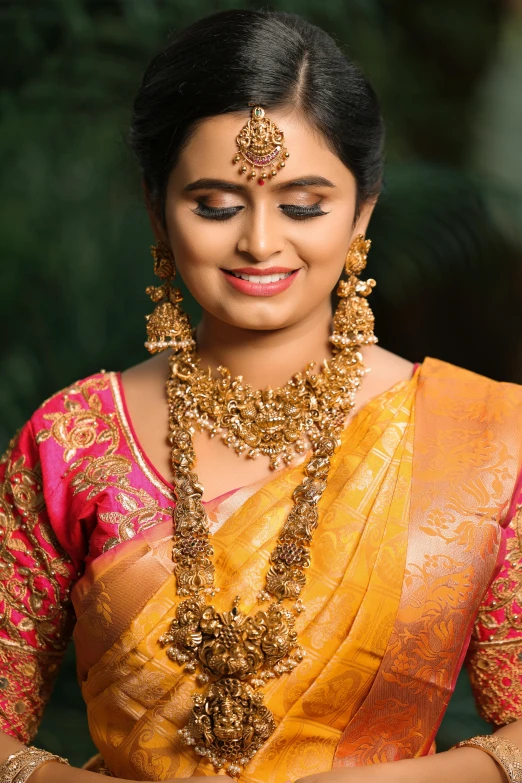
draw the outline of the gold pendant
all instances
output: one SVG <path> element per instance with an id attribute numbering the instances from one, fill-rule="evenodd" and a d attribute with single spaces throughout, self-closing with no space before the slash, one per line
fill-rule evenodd
<path id="1" fill-rule="evenodd" d="M 193 695 L 194 704 L 188 724 L 178 732 L 185 744 L 194 746 L 195 752 L 209 759 L 217 771 L 226 765 L 229 775 L 237 776 L 275 729 L 275 723 L 271 712 L 263 703 L 263 697 L 259 690 L 268 680 L 293 670 L 306 654 L 298 645 L 293 614 L 279 604 L 271 603 L 266 611 L 260 610 L 251 618 L 238 610 L 239 596 L 229 612 L 221 612 L 195 599 L 188 599 L 181 602 L 168 632 L 161 637 L 160 642 L 167 647 L 167 655 L 191 673 L 200 665 L 203 672 L 196 678 L 199 684 L 208 683 L 211 678 L 219 678 L 210 685 L 205 693 Z"/>
<path id="2" fill-rule="evenodd" d="M 276 726 L 272 713 L 263 703 L 263 696 L 246 683 L 234 678 L 224 678 L 209 686 L 205 694 L 197 694 L 193 697 L 194 705 L 187 725 L 178 732 L 185 744 L 194 746 L 195 751 L 199 756 L 207 757 L 213 765 L 216 772 L 225 768 L 229 775 L 236 777 L 241 773 L 243 766 L 247 764 L 275 730 Z"/>
<path id="3" fill-rule="evenodd" d="M 294 614 L 273 602 L 266 611 L 259 611 L 252 617 L 246 616 L 237 609 L 238 597 L 229 612 L 218 612 L 212 605 L 205 605 L 194 599 L 189 599 L 181 602 L 168 632 L 161 637 L 160 642 L 167 647 L 167 656 L 184 667 L 187 672 L 194 672 L 198 663 L 202 666 L 203 672 L 197 679 L 200 684 L 208 682 L 211 677 L 236 677 L 242 680 L 257 675 L 250 683 L 255 687 L 262 687 L 267 679 L 291 670 L 302 660 L 303 652 L 296 644 L 297 635 L 294 626 Z"/>

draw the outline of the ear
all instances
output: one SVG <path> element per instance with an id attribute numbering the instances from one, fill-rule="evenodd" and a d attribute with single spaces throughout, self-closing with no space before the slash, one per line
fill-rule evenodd
<path id="1" fill-rule="evenodd" d="M 366 232 L 372 215 L 378 199 L 376 198 L 365 203 L 362 208 L 352 232 L 352 241 L 356 236 L 361 235 L 366 236 Z"/>
<path id="2" fill-rule="evenodd" d="M 157 242 L 159 242 L 169 247 L 168 237 L 161 218 L 157 204 L 153 199 L 150 193 L 150 191 L 144 179 L 142 179 L 142 187 L 144 194 L 146 207 L 152 231 Z"/>

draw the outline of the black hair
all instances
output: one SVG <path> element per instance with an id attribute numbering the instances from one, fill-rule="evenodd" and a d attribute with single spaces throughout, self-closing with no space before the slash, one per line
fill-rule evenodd
<path id="1" fill-rule="evenodd" d="M 329 34 L 295 14 L 268 11 L 229 10 L 210 15 L 185 28 L 147 67 L 134 102 L 129 141 L 138 159 L 144 180 L 155 208 L 164 220 L 165 194 L 168 178 L 184 145 L 199 121 L 215 115 L 246 110 L 250 103 L 260 104 L 267 110 L 277 107 L 294 108 L 302 112 L 309 122 L 318 129 L 335 153 L 354 175 L 357 187 L 356 218 L 363 203 L 379 196 L 382 180 L 384 127 L 376 94 L 357 65 L 346 58 Z"/>

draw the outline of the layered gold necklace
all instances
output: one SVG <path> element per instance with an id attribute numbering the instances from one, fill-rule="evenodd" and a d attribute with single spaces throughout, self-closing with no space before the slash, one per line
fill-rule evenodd
<path id="1" fill-rule="evenodd" d="M 183 741 L 219 769 L 236 778 L 276 728 L 274 717 L 264 702 L 261 690 L 268 681 L 294 669 L 306 654 L 296 641 L 295 616 L 304 609 L 299 599 L 306 582 L 305 571 L 310 564 L 310 546 L 318 521 L 317 505 L 325 489 L 332 457 L 340 445 L 340 435 L 365 371 L 360 347 L 377 341 L 373 333 L 373 316 L 365 298 L 371 291 L 375 281 L 362 282 L 355 276 L 363 268 L 370 242 L 359 236 L 350 249 L 350 278 L 339 285 L 340 302 L 334 317 L 331 340 L 333 357 L 317 374 L 312 373 L 313 363 L 279 389 L 254 390 L 239 376 L 234 379 L 226 368 L 219 368 L 221 378 L 213 378 L 210 368 L 203 372 L 195 349 L 185 340 L 170 358 L 170 374 L 167 385 L 175 494 L 173 556 L 178 595 L 182 598 L 168 632 L 159 640 L 167 649 L 167 655 L 191 674 L 198 670 L 197 683 L 205 689 L 195 694 L 188 724 L 179 732 Z M 250 457 L 268 455 L 272 469 L 278 467 L 280 458 L 288 464 L 296 454 L 305 452 L 307 438 L 313 453 L 304 467 L 304 481 L 293 491 L 293 505 L 270 558 L 264 589 L 258 597 L 259 609 L 249 616 L 240 611 L 238 596 L 229 611 L 218 611 L 209 601 L 217 592 L 208 518 L 202 502 L 203 489 L 193 468 L 196 460 L 192 439 L 196 426 L 222 436 L 225 443 Z"/>

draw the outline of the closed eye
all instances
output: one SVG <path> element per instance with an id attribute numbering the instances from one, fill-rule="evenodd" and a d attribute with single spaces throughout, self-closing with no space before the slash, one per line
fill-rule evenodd
<path id="1" fill-rule="evenodd" d="M 211 207 L 199 201 L 196 209 L 192 210 L 195 214 L 207 219 L 218 220 L 228 220 L 234 216 L 244 208 L 243 206 L 228 207 L 226 208 L 222 207 L 218 208 Z"/>
<path id="2" fill-rule="evenodd" d="M 319 205 L 320 202 L 309 206 L 303 206 L 284 204 L 279 207 L 285 215 L 295 220 L 302 220 L 310 218 L 328 214 L 328 212 L 323 211 Z"/>
<path id="3" fill-rule="evenodd" d="M 197 207 L 192 211 L 196 214 L 206 219 L 219 220 L 223 221 L 230 219 L 244 209 L 244 206 L 224 207 L 211 207 L 200 201 Z M 308 206 L 303 206 L 287 204 L 279 205 L 279 209 L 287 216 L 295 220 L 304 220 L 310 218 L 329 214 L 321 209 L 318 203 Z"/>

